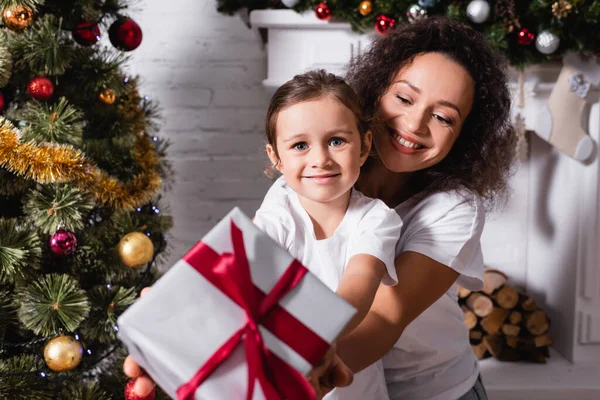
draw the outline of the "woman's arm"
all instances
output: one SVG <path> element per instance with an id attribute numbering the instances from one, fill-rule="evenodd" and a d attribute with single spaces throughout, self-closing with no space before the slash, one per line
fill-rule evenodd
<path id="1" fill-rule="evenodd" d="M 398 284 L 392 287 L 380 285 L 371 308 L 364 320 L 355 330 L 346 335 L 338 341 L 338 353 L 341 358 L 355 373 L 374 363 L 385 355 L 393 346 L 400 337 L 406 326 L 441 297 L 459 277 L 459 273 L 447 266 L 419 253 L 408 251 L 400 254 L 395 260 L 395 264 L 398 277 Z"/>

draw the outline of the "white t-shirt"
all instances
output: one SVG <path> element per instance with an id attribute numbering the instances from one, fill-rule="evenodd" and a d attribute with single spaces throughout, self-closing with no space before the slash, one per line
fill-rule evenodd
<path id="1" fill-rule="evenodd" d="M 455 192 L 433 194 L 421 199 L 410 199 L 395 208 L 403 222 L 402 233 L 396 249 L 396 255 L 406 251 L 417 252 L 448 266 L 461 274 L 458 279 L 445 294 L 414 320 L 405 330 L 399 340 L 383 359 L 383 363 L 389 396 L 393 400 L 455 400 L 468 392 L 475 383 L 479 372 L 478 363 L 469 343 L 468 329 L 464 323 L 463 313 L 458 304 L 458 284 L 470 290 L 480 290 L 483 286 L 483 258 L 480 243 L 485 217 L 484 209 L 480 199 L 476 198 L 469 202 Z"/>
<path id="2" fill-rule="evenodd" d="M 382 279 L 383 284 L 392 285 L 398 282 L 394 263 L 396 247 L 402 225 L 402 221 L 396 212 L 385 205 L 382 201 L 366 197 L 356 190 L 352 190 L 349 205 L 344 217 L 332 236 L 321 240 L 316 239 L 311 219 L 300 203 L 297 195 L 285 182 L 284 177 L 279 177 L 270 188 L 254 218 L 254 223 L 304 265 L 333 291 L 337 289 L 342 274 L 350 258 L 357 254 L 369 254 L 381 260 L 386 265 L 387 275 Z M 355 375 L 353 384 L 345 388 L 336 388 L 324 398 L 328 400 L 338 399 L 343 400 L 388 400 L 381 360 Z"/>

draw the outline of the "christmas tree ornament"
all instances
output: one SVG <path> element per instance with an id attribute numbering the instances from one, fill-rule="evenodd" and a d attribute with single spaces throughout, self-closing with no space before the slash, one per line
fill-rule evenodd
<path id="1" fill-rule="evenodd" d="M 372 12 L 372 8 L 373 6 L 371 1 L 365 0 L 360 3 L 358 9 L 359 7 L 359 12 L 362 16 L 366 16 L 370 14 Z"/>
<path id="2" fill-rule="evenodd" d="M 593 102 L 589 95 L 590 87 L 600 85 L 600 61 L 592 59 L 584 61 L 576 54 L 570 53 L 563 58 L 563 66 L 550 95 L 547 103 L 538 116 L 536 133 L 565 154 L 581 162 L 587 161 L 592 155 L 596 146 L 595 142 L 583 128 L 592 125 L 590 108 L 588 102 Z"/>
<path id="3" fill-rule="evenodd" d="M 379 15 L 376 19 L 375 30 L 380 34 L 384 34 L 394 27 L 396 23 L 395 19 L 392 18 L 385 15 Z"/>
<path id="4" fill-rule="evenodd" d="M 490 13 L 490 5 L 487 1 L 483 0 L 472 0 L 468 5 L 466 10 L 467 16 L 471 21 L 475 23 L 480 24 L 488 20 Z"/>
<path id="5" fill-rule="evenodd" d="M 41 76 L 37 76 L 32 79 L 28 84 L 27 89 L 27 93 L 35 99 L 40 101 L 44 101 L 48 100 L 53 96 L 54 90 L 54 86 L 52 82 L 47 77 Z"/>
<path id="6" fill-rule="evenodd" d="M 520 45 L 528 45 L 532 43 L 535 38 L 535 35 L 526 28 L 523 28 L 518 32 L 517 37 L 517 43 Z"/>
<path id="7" fill-rule="evenodd" d="M 15 31 L 19 31 L 28 28 L 32 23 L 34 15 L 32 10 L 29 6 L 23 5 L 16 5 L 16 6 L 4 8 L 2 15 L 2 19 L 5 26 L 10 30 Z"/>
<path id="8" fill-rule="evenodd" d="M 125 387 L 124 394 L 124 400 L 153 400 L 155 397 L 155 389 L 153 389 L 150 393 L 145 396 L 138 396 L 138 395 L 134 393 L 134 388 L 137 378 L 129 380 Z"/>
<path id="9" fill-rule="evenodd" d="M 321 20 L 328 20 L 331 16 L 331 11 L 329 7 L 326 3 L 322 2 L 322 3 L 317 4 L 314 9 L 316 17 Z"/>
<path id="10" fill-rule="evenodd" d="M 131 268 L 138 268 L 146 264 L 152 260 L 154 253 L 154 247 L 152 242 L 149 237 L 142 233 L 138 232 L 132 232 L 125 235 L 119 242 L 117 246 L 117 252 L 122 263 Z"/>
<path id="11" fill-rule="evenodd" d="M 418 5 L 425 8 L 430 8 L 435 6 L 439 1 L 440 0 L 418 0 Z"/>
<path id="12" fill-rule="evenodd" d="M 100 30 L 97 23 L 94 21 L 86 21 L 78 24 L 72 32 L 73 39 L 79 44 L 83 46 L 90 46 L 96 43 L 100 40 Z"/>
<path id="13" fill-rule="evenodd" d="M 300 0 L 281 0 L 281 3 L 288 8 L 292 8 L 298 4 Z"/>
<path id="14" fill-rule="evenodd" d="M 571 12 L 573 7 L 568 1 L 562 0 L 560 0 L 555 2 L 552 6 L 552 12 L 554 16 L 558 19 L 562 19 L 567 17 Z"/>
<path id="15" fill-rule="evenodd" d="M 414 4 L 410 6 L 406 12 L 406 17 L 408 21 L 412 23 L 423 19 L 427 17 L 427 11 L 423 8 L 417 4 Z"/>
<path id="16" fill-rule="evenodd" d="M 131 51 L 137 48 L 142 41 L 143 34 L 141 28 L 136 22 L 129 18 L 120 18 L 111 25 L 109 29 L 109 39 L 113 46 L 118 49 L 124 51 Z"/>
<path id="17" fill-rule="evenodd" d="M 559 37 L 548 30 L 544 30 L 537 35 L 535 43 L 535 47 L 540 53 L 548 55 L 554 53 L 558 48 L 560 44 L 560 40 Z"/>
<path id="18" fill-rule="evenodd" d="M 59 372 L 69 371 L 77 367 L 82 358 L 83 350 L 81 344 L 71 336 L 61 335 L 50 340 L 44 347 L 44 358 L 48 367 L 54 371 Z"/>
<path id="19" fill-rule="evenodd" d="M 53 253 L 59 255 L 70 255 L 74 253 L 77 247 L 77 238 L 73 233 L 61 228 L 50 238 L 49 243 L 50 248 Z"/>
<path id="20" fill-rule="evenodd" d="M 4 95 L 0 91 L 0 112 L 4 111 L 5 107 L 6 107 L 6 103 Z"/>
<path id="21" fill-rule="evenodd" d="M 109 88 L 104 88 L 99 94 L 99 98 L 101 102 L 105 104 L 110 105 L 114 103 L 116 99 L 116 95 L 115 91 Z"/>

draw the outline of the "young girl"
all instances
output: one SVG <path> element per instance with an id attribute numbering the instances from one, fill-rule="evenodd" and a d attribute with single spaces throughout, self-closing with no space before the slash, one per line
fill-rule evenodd
<path id="1" fill-rule="evenodd" d="M 367 159 L 371 146 L 371 132 L 367 130 L 355 92 L 340 78 L 320 70 L 296 76 L 278 89 L 271 100 L 266 119 L 267 153 L 273 165 L 282 175 L 269 190 L 254 219 L 255 224 L 270 236 L 333 290 L 357 309 L 357 313 L 343 333 L 349 332 L 359 324 L 368 312 L 380 283 L 393 286 L 396 282 L 394 262 L 395 247 L 398 240 L 402 223 L 397 213 L 380 201 L 366 197 L 353 188 L 359 176 L 360 168 Z M 327 399 L 388 399 L 381 363 L 376 363 L 357 374 L 351 387 L 334 390 Z"/>

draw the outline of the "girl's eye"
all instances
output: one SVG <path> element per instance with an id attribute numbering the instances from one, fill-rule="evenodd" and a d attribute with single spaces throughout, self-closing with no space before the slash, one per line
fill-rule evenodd
<path id="1" fill-rule="evenodd" d="M 411 104 L 411 101 L 399 95 L 396 95 L 397 98 L 403 103 L 409 105 Z"/>
<path id="2" fill-rule="evenodd" d="M 307 143 L 305 142 L 300 142 L 295 144 L 291 147 L 295 150 L 297 150 L 302 151 L 307 149 L 308 147 Z"/>
<path id="3" fill-rule="evenodd" d="M 440 122 L 446 125 L 452 125 L 452 120 L 441 117 L 440 115 L 434 114 L 434 118 L 436 119 Z"/>
<path id="4" fill-rule="evenodd" d="M 345 139 L 337 137 L 333 137 L 335 138 L 330 139 L 329 144 L 333 147 L 337 147 L 341 146 L 346 142 Z"/>

